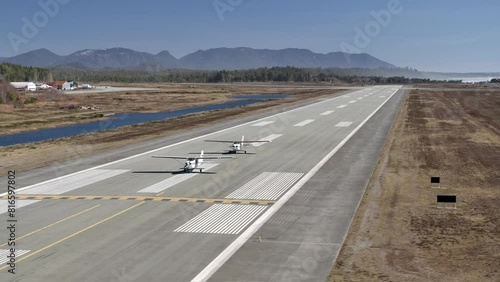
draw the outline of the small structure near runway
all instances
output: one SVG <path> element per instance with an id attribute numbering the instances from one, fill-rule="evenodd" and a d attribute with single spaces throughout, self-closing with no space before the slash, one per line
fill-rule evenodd
<path id="1" fill-rule="evenodd" d="M 440 177 L 432 176 L 431 175 L 430 182 L 430 187 L 433 188 L 441 188 L 440 181 Z"/>
<path id="2" fill-rule="evenodd" d="M 437 204 L 437 208 L 454 209 L 456 209 L 456 201 L 457 203 L 456 195 L 454 194 L 449 194 L 445 195 L 437 195 L 437 200 L 436 198 Z"/>

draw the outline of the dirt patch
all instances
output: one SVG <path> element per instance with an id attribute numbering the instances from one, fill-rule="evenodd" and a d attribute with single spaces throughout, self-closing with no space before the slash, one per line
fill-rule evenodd
<path id="1" fill-rule="evenodd" d="M 353 222 L 348 236 L 330 276 L 329 281 L 479 281 L 500 281 L 500 149 L 500 91 L 441 91 L 437 90 L 413 90 L 407 97 L 388 138 L 384 151 Z M 458 199 L 457 210 L 436 209 L 435 199 L 437 194 L 456 194 Z M 430 189 L 429 176 L 441 176 L 444 189 Z"/>
<path id="2" fill-rule="evenodd" d="M 287 107 L 310 99 L 314 99 L 325 95 L 330 96 L 342 90 L 319 90 L 306 93 L 296 94 L 291 98 L 270 100 L 265 102 L 229 109 L 205 112 L 162 121 L 148 123 L 122 127 L 114 130 L 105 131 L 31 144 L 27 144 L 5 147 L 0 147 L 0 176 L 5 175 L 8 170 L 26 171 L 56 163 L 69 160 L 77 161 L 83 157 L 108 150 L 142 142 L 156 138 L 163 137 L 182 131 L 190 130 L 225 120 L 229 118 L 239 118 L 256 114 L 260 112 Z"/>

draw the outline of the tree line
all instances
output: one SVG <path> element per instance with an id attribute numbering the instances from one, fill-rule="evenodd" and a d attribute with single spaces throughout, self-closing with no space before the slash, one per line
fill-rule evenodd
<path id="1" fill-rule="evenodd" d="M 52 76 L 52 71 L 46 68 L 33 67 L 29 66 L 29 67 L 8 63 L 2 63 L 0 66 L 0 78 L 4 78 L 2 79 L 13 82 L 16 81 L 20 82 L 29 81 L 52 81 L 53 77 Z"/>
<path id="2" fill-rule="evenodd" d="M 0 74 L 8 81 L 33 81 L 46 82 L 56 80 L 87 82 L 91 83 L 104 82 L 145 83 L 227 83 L 250 82 L 336 82 L 370 84 L 397 84 L 430 83 L 439 81 L 422 78 L 408 78 L 403 74 L 410 74 L 418 71 L 408 68 L 388 68 L 370 69 L 354 68 L 350 69 L 334 68 L 323 69 L 319 68 L 275 67 L 244 70 L 222 70 L 218 71 L 202 70 L 167 70 L 155 71 L 106 69 L 102 70 L 93 70 L 68 67 L 58 67 L 49 69 L 16 65 L 4 62 L 0 67 Z"/>

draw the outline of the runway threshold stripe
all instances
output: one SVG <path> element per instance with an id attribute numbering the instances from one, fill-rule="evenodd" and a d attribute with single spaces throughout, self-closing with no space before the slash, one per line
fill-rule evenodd
<path id="1" fill-rule="evenodd" d="M 175 230 L 173 232 L 198 233 L 223 234 L 238 234 L 259 215 L 267 208 L 266 206 L 252 205 L 226 204 L 215 204 L 198 215 Z"/>
<path id="2" fill-rule="evenodd" d="M 276 200 L 298 180 L 304 173 L 269 172 L 264 172 L 245 184 L 224 198 L 229 199 L 244 199 L 267 200 Z"/>
<path id="3" fill-rule="evenodd" d="M 41 200 L 18 200 L 16 203 L 16 210 L 23 207 L 33 204 L 40 201 Z M 4 199 L 0 200 L 0 215 L 8 212 L 8 200 L 2 200 Z M 16 198 L 20 199 L 17 197 L 16 197 Z"/>
<path id="4" fill-rule="evenodd" d="M 301 127 L 313 122 L 314 122 L 314 119 L 308 119 L 306 120 L 305 120 L 301 122 L 294 125 L 296 127 Z"/>
<path id="5" fill-rule="evenodd" d="M 0 265 L 3 265 L 7 263 L 7 262 L 11 259 L 6 257 L 9 256 L 11 254 L 10 249 L 0 249 Z M 25 254 L 30 252 L 30 250 L 26 250 L 16 249 L 14 253 L 16 258 L 16 259 Z"/>
<path id="6" fill-rule="evenodd" d="M 186 173 L 173 176 L 162 181 L 137 191 L 139 193 L 157 193 L 161 192 L 178 184 L 198 175 L 198 173 L 194 172 L 192 173 Z M 203 164 L 204 171 L 206 171 L 213 168 L 219 164 L 215 163 L 212 163 L 210 164 Z"/>
<path id="7" fill-rule="evenodd" d="M 61 194 L 104 180 L 124 173 L 130 170 L 94 169 L 89 171 L 53 181 L 52 181 L 38 185 L 35 185 L 19 193 L 20 194 L 48 194 L 57 195 Z"/>
<path id="8" fill-rule="evenodd" d="M 270 135 L 265 137 L 258 140 L 259 141 L 270 141 L 270 142 L 282 136 L 284 134 L 272 134 Z M 250 144 L 254 147 L 259 147 L 267 143 L 262 143 L 258 142 L 260 143 L 252 143 Z"/>

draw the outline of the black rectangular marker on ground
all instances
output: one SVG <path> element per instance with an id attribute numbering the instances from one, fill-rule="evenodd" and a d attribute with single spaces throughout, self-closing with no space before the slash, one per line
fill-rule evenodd
<path id="1" fill-rule="evenodd" d="M 456 203 L 456 195 L 437 195 L 437 203 Z"/>

